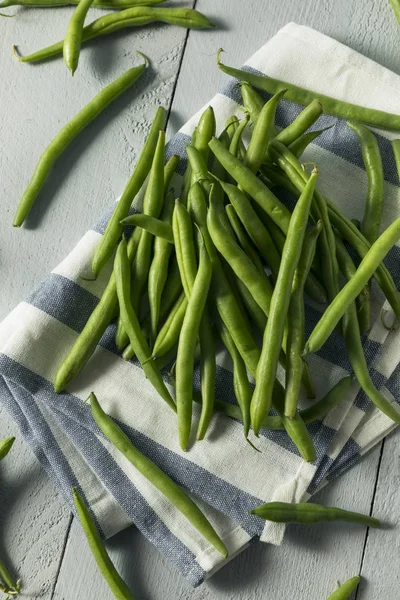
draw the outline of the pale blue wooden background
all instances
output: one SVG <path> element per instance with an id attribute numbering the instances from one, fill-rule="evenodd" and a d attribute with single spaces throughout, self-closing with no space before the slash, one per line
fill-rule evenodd
<path id="1" fill-rule="evenodd" d="M 56 265 L 123 188 L 140 149 L 155 106 L 161 104 L 171 107 L 169 136 L 219 89 L 224 76 L 215 67 L 215 51 L 222 45 L 229 53 L 230 64 L 240 64 L 289 20 L 312 26 L 400 73 L 400 33 L 387 0 L 197 0 L 196 7 L 215 20 L 219 28 L 210 32 L 190 32 L 165 26 L 148 27 L 140 31 L 128 31 L 91 43 L 82 54 L 80 68 L 72 81 L 61 60 L 35 66 L 18 64 L 11 56 L 11 45 L 17 42 L 22 52 L 29 52 L 62 38 L 72 9 L 16 10 L 17 18 L 0 20 L 0 191 L 0 273 L 1 278 L 0 319 Z M 343 581 L 359 572 L 365 577 L 357 595 L 358 600 L 398 600 L 400 572 L 399 533 L 395 527 L 367 533 L 362 527 L 322 526 L 309 530 L 291 526 L 281 548 L 254 545 L 194 592 L 134 527 L 113 538 L 108 545 L 113 558 L 139 600 L 324 600 L 334 588 L 337 580 Z M 25 599 L 108 600 L 112 598 L 89 553 L 81 530 L 25 444 L 18 438 L 12 453 L 0 466 L 0 555 L 16 566 L 23 581 Z M 152 58 L 152 72 L 131 97 L 125 96 L 90 127 L 84 138 L 74 143 L 54 170 L 34 210 L 28 229 L 16 230 L 10 226 L 14 209 L 41 151 L 60 127 L 105 84 L 131 66 L 137 48 Z M 400 513 L 400 437 L 396 432 L 358 465 L 320 495 L 321 501 L 367 512 L 371 510 L 396 527 Z M 0 437 L 18 433 L 5 412 L 1 410 Z M 90 12 L 91 19 L 101 14 L 100 10 Z M 178 5 L 192 6 L 190 2 L 174 2 Z"/>

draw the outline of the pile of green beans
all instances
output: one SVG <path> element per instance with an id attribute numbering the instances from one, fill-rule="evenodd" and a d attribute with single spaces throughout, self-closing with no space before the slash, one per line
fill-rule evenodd
<path id="1" fill-rule="evenodd" d="M 300 164 L 302 151 L 317 137 L 307 131 L 320 117 L 325 100 L 313 99 L 286 129 L 277 131 L 274 113 L 286 91 L 282 88 L 266 104 L 248 82 L 240 86 L 248 112 L 242 120 L 230 116 L 219 138 L 215 137 L 215 116 L 211 106 L 205 110 L 186 149 L 188 162 L 180 196 L 170 189 L 171 176 L 178 163 L 174 156 L 164 168 L 165 110 L 159 108 L 141 156 L 93 257 L 92 271 L 96 277 L 115 251 L 114 269 L 99 304 L 56 373 L 55 390 L 62 391 L 86 363 L 111 319 L 118 317 L 116 344 L 125 359 L 137 358 L 152 386 L 177 415 L 177 435 L 181 449 L 187 452 L 195 441 L 193 401 L 200 402 L 201 412 L 197 427 L 197 441 L 206 437 L 214 412 L 243 420 L 245 440 L 266 430 L 284 429 L 305 461 L 314 462 L 316 454 L 307 424 L 323 417 L 342 400 L 352 378 L 345 378 L 307 410 L 297 406 L 302 393 L 314 398 L 312 376 L 305 355 L 318 351 L 335 328 L 344 337 L 349 359 L 359 384 L 375 405 L 394 421 L 400 423 L 400 413 L 378 391 L 371 380 L 362 346 L 361 333 L 369 328 L 370 279 L 375 276 L 399 317 L 399 293 L 381 260 L 400 237 L 400 218 L 379 236 L 383 203 L 383 168 L 375 135 L 361 123 L 349 123 L 360 144 L 369 182 L 364 216 L 359 230 L 317 189 L 318 168 Z M 215 399 L 216 371 L 216 346 L 222 342 L 231 357 L 233 366 L 233 384 L 237 405 L 231 407 Z M 307 296 L 320 304 L 322 315 L 310 337 L 305 341 L 305 302 Z M 285 186 L 294 196 L 296 201 L 292 214 L 273 192 L 276 184 Z M 143 213 L 128 216 L 132 201 L 145 184 Z M 172 390 L 166 388 L 160 369 L 170 361 L 174 370 Z M 201 395 L 193 390 L 194 366 L 199 350 Z M 344 241 L 353 246 L 360 259 L 358 268 L 354 264 Z M 118 241 L 126 226 L 135 227 L 129 238 Z M 245 128 L 251 133 L 247 148 L 242 139 Z M 278 379 L 278 363 L 284 370 L 284 382 Z M 348 280 L 341 290 L 339 274 Z M 255 378 L 254 387 L 248 374 Z"/>

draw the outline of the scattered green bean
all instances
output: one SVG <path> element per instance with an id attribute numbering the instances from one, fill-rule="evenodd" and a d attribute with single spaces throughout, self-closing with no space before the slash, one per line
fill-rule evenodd
<path id="1" fill-rule="evenodd" d="M 348 600 L 353 592 L 357 587 L 360 581 L 360 576 L 355 576 L 347 581 L 334 592 L 331 594 L 327 600 Z"/>
<path id="2" fill-rule="evenodd" d="M 277 281 L 272 296 L 268 320 L 263 339 L 263 345 L 260 360 L 258 364 L 256 376 L 256 384 L 251 405 L 251 419 L 254 432 L 258 435 L 265 417 L 268 413 L 271 405 L 273 389 L 278 361 L 290 299 L 291 289 L 295 270 L 300 257 L 305 232 L 317 177 L 317 169 L 314 170 L 303 192 L 298 201 L 291 217 Z"/>
<path id="3" fill-rule="evenodd" d="M 4 459 L 7 455 L 11 449 L 15 440 L 15 437 L 11 437 L 5 439 L 0 442 L 0 461 Z"/>
<path id="4" fill-rule="evenodd" d="M 202 535 L 208 541 L 225 557 L 229 555 L 226 547 L 208 520 L 186 493 L 155 464 L 138 450 L 120 428 L 102 409 L 94 394 L 90 395 L 90 400 L 93 417 L 103 433 L 109 440 L 147 480 L 151 482 L 186 518 Z"/>
<path id="5" fill-rule="evenodd" d="M 309 423 L 317 420 L 321 420 L 334 408 L 346 398 L 345 394 L 352 383 L 352 377 L 346 376 L 340 380 L 337 384 L 336 383 L 323 398 L 308 408 L 300 411 L 300 415 L 305 423 Z"/>
<path id="6" fill-rule="evenodd" d="M 115 99 L 134 84 L 142 74 L 146 65 L 146 61 L 141 65 L 131 69 L 107 86 L 72 119 L 56 136 L 44 152 L 40 158 L 31 180 L 21 199 L 14 217 L 13 226 L 18 227 L 22 225 L 29 213 L 53 165 L 73 139 Z"/>
<path id="7" fill-rule="evenodd" d="M 64 61 L 73 76 L 78 66 L 84 22 L 88 12 L 93 3 L 93 0 L 80 0 L 68 24 L 68 25 L 63 45 L 63 51 Z"/>
<path id="8" fill-rule="evenodd" d="M 76 488 L 72 489 L 74 503 L 79 519 L 94 558 L 101 573 L 113 594 L 119 600 L 134 600 L 134 596 L 127 585 L 118 573 L 108 554 L 94 520 L 90 512 L 83 499 Z M 94 393 L 91 397 L 93 403 Z"/>
<path id="9" fill-rule="evenodd" d="M 294 504 L 282 502 L 271 502 L 259 506 L 249 512 L 264 519 L 275 522 L 284 523 L 311 524 L 316 524 L 324 522 L 344 521 L 363 525 L 374 528 L 380 528 L 380 520 L 363 514 L 332 507 L 326 507 L 320 504 L 308 503 L 300 503 Z"/>

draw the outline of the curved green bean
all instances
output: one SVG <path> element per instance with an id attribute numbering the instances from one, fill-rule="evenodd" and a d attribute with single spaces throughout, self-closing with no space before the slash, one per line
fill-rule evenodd
<path id="1" fill-rule="evenodd" d="M 115 273 L 113 272 L 99 302 L 90 316 L 83 329 L 59 367 L 56 374 L 54 382 L 54 391 L 59 394 L 79 373 L 93 354 L 105 330 L 117 313 L 118 307 Z M 127 245 L 127 252 L 129 261 L 132 262 L 135 256 L 140 238 L 141 230 L 136 228 L 131 236 Z"/>
<path id="2" fill-rule="evenodd" d="M 288 146 L 289 150 L 297 157 L 295 158 L 300 158 L 303 153 L 310 144 L 315 140 L 323 133 L 331 128 L 335 125 L 332 125 L 325 128 L 304 133 L 298 137 L 292 142 Z"/>
<path id="3" fill-rule="evenodd" d="M 146 376 L 160 395 L 171 408 L 176 412 L 176 406 L 167 389 L 160 373 L 150 358 L 151 353 L 130 300 L 131 270 L 127 252 L 127 241 L 123 239 L 120 243 L 117 250 L 114 266 L 118 300 L 120 311 L 121 320 L 130 342 Z"/>
<path id="4" fill-rule="evenodd" d="M 200 117 L 197 126 L 196 137 L 194 142 L 194 146 L 200 154 L 205 165 L 208 165 L 209 154 L 210 152 L 208 145 L 209 141 L 215 136 L 216 124 L 214 110 L 212 106 L 208 106 Z M 195 182 L 192 175 L 191 185 Z"/>
<path id="5" fill-rule="evenodd" d="M 282 502 L 271 502 L 259 506 L 249 512 L 267 520 L 282 523 L 315 524 L 325 522 L 344 521 L 364 525 L 373 528 L 379 528 L 381 524 L 379 520 L 370 516 L 334 507 L 326 507 L 322 505 L 313 503 L 299 503 L 295 504 Z"/>
<path id="6" fill-rule="evenodd" d="M 0 442 L 0 461 L 4 459 L 7 455 L 11 449 L 15 440 L 15 437 L 11 437 L 5 439 Z"/>
<path id="7" fill-rule="evenodd" d="M 343 333 L 350 362 L 359 383 L 364 392 L 379 409 L 396 423 L 400 423 L 400 413 L 392 403 L 381 394 L 372 381 L 364 354 L 357 315 L 356 306 L 354 301 L 349 304 L 343 318 Z M 341 269 L 347 280 L 350 280 L 356 276 L 356 268 L 345 247 L 338 236 L 336 240 L 338 258 Z"/>
<path id="8" fill-rule="evenodd" d="M 348 600 L 353 592 L 359 584 L 360 580 L 360 576 L 355 576 L 347 581 L 339 587 L 336 591 L 331 594 L 327 600 Z"/>
<path id="9" fill-rule="evenodd" d="M 149 481 L 173 504 L 213 547 L 225 557 L 229 555 L 226 547 L 210 523 L 194 502 L 190 499 L 188 495 L 154 463 L 137 449 L 119 427 L 103 410 L 93 392 L 90 397 L 92 413 L 98 426 L 106 437 L 148 481 Z"/>
<path id="10" fill-rule="evenodd" d="M 152 358 L 161 357 L 171 350 L 178 340 L 184 317 L 187 307 L 187 299 L 185 293 L 182 293 L 176 301 L 167 318 L 160 330 L 155 341 L 152 352 Z"/>
<path id="11" fill-rule="evenodd" d="M 174 247 L 167 240 L 157 236 L 154 241 L 153 257 L 149 271 L 148 280 L 148 293 L 150 310 L 151 330 L 153 341 L 156 337 L 160 315 L 160 310 L 162 294 L 168 277 L 168 269 L 170 257 Z M 174 200 L 173 191 L 166 196 L 161 217 L 161 222 L 169 227 L 171 232 L 173 242 L 172 227 L 172 217 L 174 205 Z"/>
<path id="12" fill-rule="evenodd" d="M 205 244 L 201 240 L 199 251 L 199 265 L 196 277 L 190 296 L 179 338 L 176 365 L 176 397 L 178 420 L 179 443 L 182 450 L 186 450 L 190 437 L 192 417 L 192 385 L 195 348 L 201 321 L 206 302 L 212 274 L 211 262 L 208 256 Z"/>
<path id="13" fill-rule="evenodd" d="M 146 65 L 146 61 L 141 65 L 131 69 L 107 86 L 96 96 L 65 126 L 61 130 L 46 149 L 40 158 L 30 182 L 21 199 L 14 217 L 13 226 L 20 227 L 28 215 L 53 165 L 73 139 L 115 99 L 134 84 L 142 74 Z"/>
<path id="14" fill-rule="evenodd" d="M 294 142 L 308 130 L 318 119 L 321 115 L 323 111 L 321 103 L 317 100 L 312 100 L 303 110 L 290 124 L 289 126 L 284 129 L 277 135 L 275 139 L 287 146 Z"/>
<path id="15" fill-rule="evenodd" d="M 166 112 L 163 107 L 159 107 L 157 111 L 148 135 L 133 172 L 119 200 L 107 225 L 105 232 L 98 245 L 92 263 L 93 276 L 97 277 L 103 267 L 112 255 L 120 237 L 122 235 L 123 227 L 120 222 L 124 218 L 128 216 L 129 210 L 134 199 L 141 188 L 152 166 L 152 161 L 158 141 L 159 135 L 159 131 L 164 128 L 166 117 Z"/>
<path id="16" fill-rule="evenodd" d="M 225 210 L 232 228 L 240 245 L 245 252 L 249 257 L 261 273 L 264 273 L 264 268 L 261 261 L 260 257 L 257 251 L 253 245 L 244 228 L 233 205 L 230 204 L 225 206 Z"/>
<path id="17" fill-rule="evenodd" d="M 209 145 L 212 151 L 228 173 L 233 177 L 246 193 L 254 199 L 281 229 L 285 233 L 287 233 L 290 217 L 290 212 L 262 182 L 246 167 L 223 146 L 220 141 L 214 138 Z"/>
<path id="18" fill-rule="evenodd" d="M 246 116 L 241 120 L 232 137 L 230 143 L 229 148 L 229 152 L 236 157 L 240 157 L 241 146 L 243 133 L 248 123 L 249 119 L 248 115 L 244 115 Z"/>
<path id="19" fill-rule="evenodd" d="M 61 7 L 69 5 L 75 5 L 79 4 L 79 0 L 3 0 L 0 4 L 0 8 L 15 6 L 34 7 L 46 8 Z M 149 6 L 159 4 L 164 2 L 167 0 L 94 0 L 93 4 L 93 8 L 116 9 L 125 9 L 134 7 L 139 5 L 142 6 Z"/>
<path id="20" fill-rule="evenodd" d="M 166 222 L 164 222 L 160 219 L 143 213 L 138 213 L 125 218 L 121 222 L 122 225 L 127 225 L 139 227 L 156 237 L 159 237 L 173 245 L 174 241 L 171 225 Z"/>
<path id="21" fill-rule="evenodd" d="M 286 95 L 286 99 L 305 106 L 317 98 L 322 105 L 323 112 L 329 114 L 348 120 L 353 120 L 362 122 L 371 126 L 395 131 L 400 130 L 400 116 L 375 109 L 367 108 L 317 93 L 295 85 L 272 78 L 227 66 L 221 63 L 220 58 L 221 49 L 217 55 L 217 62 L 218 66 L 224 73 L 241 81 L 247 81 L 257 88 L 266 91 L 271 94 L 275 94 L 282 89 L 287 89 Z"/>
<path id="22" fill-rule="evenodd" d="M 193 9 L 183 8 L 155 8 L 140 6 L 117 12 L 111 13 L 101 17 L 83 28 L 82 35 L 82 43 L 100 36 L 108 35 L 124 28 L 141 26 L 156 22 L 161 22 L 178 26 L 190 29 L 201 29 L 216 26 L 201 13 Z M 14 48 L 14 54 L 20 62 L 35 62 L 47 59 L 58 54 L 62 53 L 64 41 L 60 41 L 52 45 L 26 56 L 17 55 Z"/>
<path id="23" fill-rule="evenodd" d="M 309 423 L 317 420 L 321 420 L 334 408 L 343 401 L 346 397 L 345 393 L 351 385 L 353 380 L 351 376 L 346 376 L 331 388 L 323 398 L 308 408 L 300 411 L 299 413 L 305 423 Z"/>
<path id="24" fill-rule="evenodd" d="M 94 0 L 80 0 L 68 24 L 68 25 L 63 45 L 63 51 L 64 61 L 73 76 L 78 66 L 84 22 L 90 7 L 92 6 Z"/>
<path id="25" fill-rule="evenodd" d="M 398 218 L 387 228 L 375 242 L 364 257 L 352 279 L 348 281 L 336 297 L 327 308 L 311 334 L 305 346 L 305 353 L 313 352 L 317 352 L 325 342 L 345 312 L 348 307 L 356 298 L 360 293 L 388 252 L 393 247 L 400 237 L 400 218 Z"/>
<path id="26" fill-rule="evenodd" d="M 249 115 L 254 126 L 265 103 L 261 97 L 256 91 L 251 84 L 245 81 L 240 81 L 238 85 L 240 86 L 241 93 L 244 107 L 246 111 Z"/>
<path id="27" fill-rule="evenodd" d="M 75 507 L 81 524 L 93 556 L 102 575 L 116 599 L 121 600 L 134 600 L 134 596 L 127 585 L 117 571 L 108 554 L 102 539 L 91 514 L 83 499 L 75 487 L 72 490 Z M 90 397 L 94 397 L 93 393 Z"/>
<path id="28" fill-rule="evenodd" d="M 304 345 L 305 329 L 304 289 L 306 280 L 314 258 L 317 240 L 322 228 L 322 223 L 318 222 L 315 226 L 309 229 L 306 233 L 301 254 L 294 276 L 289 306 L 287 316 L 287 324 L 288 330 L 286 350 L 287 356 L 286 381 L 285 402 L 285 417 L 294 418 L 297 410 L 297 403 L 300 392 L 304 363 L 302 352 Z"/>
<path id="29" fill-rule="evenodd" d="M 291 289 L 295 270 L 300 257 L 305 232 L 317 177 L 317 170 L 314 169 L 308 182 L 294 209 L 290 222 L 277 281 L 272 296 L 268 320 L 263 339 L 263 343 L 260 360 L 258 364 L 256 376 L 256 384 L 251 405 L 251 419 L 254 432 L 258 435 L 265 417 L 268 413 L 271 405 L 273 389 L 278 361 L 290 299 Z"/>

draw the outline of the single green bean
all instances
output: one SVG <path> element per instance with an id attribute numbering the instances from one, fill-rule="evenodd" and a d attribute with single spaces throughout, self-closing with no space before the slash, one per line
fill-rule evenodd
<path id="1" fill-rule="evenodd" d="M 118 12 L 108 14 L 97 19 L 82 29 L 82 43 L 100 36 L 108 35 L 124 28 L 141 26 L 156 22 L 160 22 L 179 26 L 190 29 L 201 29 L 216 26 L 202 14 L 194 9 L 182 8 L 164 8 L 139 6 Z M 17 55 L 14 48 L 14 53 L 20 62 L 26 62 L 41 61 L 62 53 L 64 41 L 61 41 L 42 49 L 30 55 L 24 56 Z"/>
<path id="2" fill-rule="evenodd" d="M 247 440 L 250 428 L 250 405 L 252 390 L 248 378 L 245 364 L 229 332 L 221 319 L 218 319 L 217 325 L 219 333 L 223 343 L 230 354 L 233 364 L 233 381 L 235 396 L 239 406 L 244 428 L 244 435 Z"/>
<path id="3" fill-rule="evenodd" d="M 242 248 L 252 261 L 260 272 L 264 273 L 264 268 L 261 261 L 260 257 L 257 251 L 253 245 L 244 228 L 233 205 L 229 204 L 230 205 L 226 205 L 225 210 L 229 220 L 231 226 Z"/>
<path id="4" fill-rule="evenodd" d="M 254 432 L 258 435 L 264 418 L 268 413 L 270 408 L 280 349 L 282 344 L 284 329 L 290 300 L 290 296 L 294 273 L 301 253 L 305 231 L 307 225 L 311 203 L 313 197 L 317 175 L 317 169 L 315 168 L 303 192 L 298 201 L 291 217 L 278 277 L 271 301 L 269 316 L 263 339 L 263 345 L 260 360 L 258 364 L 256 376 L 256 384 L 251 405 L 251 419 Z"/>
<path id="5" fill-rule="evenodd" d="M 173 246 L 167 241 L 160 237 L 156 237 L 154 241 L 154 246 L 153 257 L 149 271 L 148 280 L 148 293 L 150 309 L 151 329 L 153 339 L 155 340 L 157 333 L 158 325 L 160 317 L 160 310 L 162 295 L 168 276 L 168 270 L 169 262 Z M 172 234 L 172 217 L 174 205 L 174 199 L 173 192 L 167 195 L 161 215 L 161 220 L 164 224 L 169 226 Z"/>
<path id="6" fill-rule="evenodd" d="M 199 266 L 188 304 L 179 338 L 176 366 L 176 397 L 178 420 L 179 443 L 182 450 L 187 450 L 191 430 L 192 416 L 192 385 L 195 348 L 201 321 L 206 302 L 212 274 L 212 266 L 204 242 L 200 242 Z"/>
<path id="7" fill-rule="evenodd" d="M 304 363 L 302 355 L 305 339 L 305 320 L 304 297 L 304 288 L 306 280 L 314 258 L 317 240 L 323 224 L 319 221 L 316 225 L 307 231 L 305 236 L 301 255 L 294 276 L 287 318 L 288 331 L 286 351 L 287 355 L 286 383 L 285 402 L 285 417 L 294 418 L 297 410 L 297 403 L 300 392 Z"/>
<path id="8" fill-rule="evenodd" d="M 15 437 L 11 437 L 5 439 L 0 442 L 0 461 L 4 459 L 7 455 L 11 449 L 15 440 Z"/>
<path id="9" fill-rule="evenodd" d="M 398 176 L 400 179 L 400 139 L 396 139 L 392 141 L 392 147 L 396 165 Z"/>
<path id="10" fill-rule="evenodd" d="M 129 216 L 122 220 L 120 224 L 140 227 L 157 238 L 158 237 L 172 244 L 174 243 L 172 229 L 171 225 L 159 219 L 143 213 L 137 213 Z"/>
<path id="11" fill-rule="evenodd" d="M 189 196 L 190 188 L 197 182 L 201 184 L 206 194 L 208 194 L 210 185 L 215 181 L 209 173 L 207 165 L 203 159 L 201 152 L 193 145 L 186 146 L 186 150 L 191 170 L 191 183 L 190 187 L 188 191 L 188 198 Z"/>
<path id="12" fill-rule="evenodd" d="M 113 272 L 99 302 L 90 316 L 84 327 L 58 369 L 54 381 L 54 391 L 59 394 L 79 373 L 93 354 L 103 334 L 113 318 L 117 315 L 118 305 L 115 276 Z M 141 229 L 135 229 L 128 242 L 127 249 L 129 261 L 132 262 L 135 256 L 140 238 Z"/>
<path id="13" fill-rule="evenodd" d="M 164 191 L 166 196 L 169 191 L 169 187 L 173 176 L 179 164 L 180 160 L 180 155 L 172 155 L 171 157 L 165 165 L 164 170 Z"/>
<path id="14" fill-rule="evenodd" d="M 113 594 L 119 600 L 134 600 L 134 596 L 117 571 L 108 554 L 102 539 L 91 514 L 83 499 L 75 487 L 72 490 L 75 507 L 81 524 L 93 556 L 102 575 Z M 93 398 L 95 394 L 91 394 L 91 400 L 94 402 Z"/>
<path id="15" fill-rule="evenodd" d="M 193 146 L 197 149 L 201 156 L 205 165 L 208 165 L 209 154 L 210 152 L 208 145 L 209 141 L 215 136 L 216 124 L 214 111 L 212 106 L 208 106 L 200 117 L 197 127 L 196 139 Z M 192 177 L 192 185 L 194 182 L 193 175 Z"/>
<path id="16" fill-rule="evenodd" d="M 334 507 L 326 507 L 322 505 L 313 503 L 299 503 L 295 504 L 282 502 L 271 502 L 259 506 L 249 512 L 267 520 L 280 523 L 315 524 L 326 522 L 344 521 L 363 525 L 374 528 L 380 528 L 380 522 L 378 519 L 359 513 L 349 511 Z"/>
<path id="17" fill-rule="evenodd" d="M 275 118 L 276 112 L 279 102 L 285 93 L 285 90 L 281 90 L 270 99 L 263 107 L 254 126 L 253 133 L 250 140 L 245 157 L 244 163 L 253 173 L 257 173 L 261 165 L 265 160 L 267 153 L 267 148 L 270 141 L 274 136 L 275 130 Z"/>
<path id="18" fill-rule="evenodd" d="M 386 229 L 371 247 L 361 262 L 353 278 L 349 280 L 336 297 L 327 308 L 311 334 L 306 344 L 305 353 L 313 352 L 317 352 L 325 342 L 330 335 L 350 304 L 353 302 L 360 293 L 388 252 L 393 247 L 400 237 L 400 218 L 398 218 Z"/>
<path id="19" fill-rule="evenodd" d="M 364 354 L 358 321 L 355 302 L 353 300 L 348 306 L 343 319 L 343 334 L 349 359 L 360 386 L 373 403 L 386 415 L 396 423 L 400 424 L 400 413 L 393 404 L 380 393 L 372 381 Z M 356 276 L 356 268 L 345 247 L 342 241 L 337 236 L 336 241 L 338 258 L 341 269 L 347 280 L 350 280 Z"/>
<path id="20" fill-rule="evenodd" d="M 164 201 L 164 165 L 165 131 L 159 131 L 158 139 L 143 202 L 143 213 L 152 217 L 158 218 L 161 212 Z M 139 316 L 142 296 L 146 288 L 149 270 L 151 265 L 154 236 L 146 230 L 143 230 L 139 242 L 135 259 L 132 264 L 132 280 L 135 284 L 131 286 L 131 299 L 134 312 Z M 122 325 L 121 315 L 117 323 L 116 340 L 116 345 L 119 351 L 123 350 L 129 342 L 128 336 Z"/>
<path id="21" fill-rule="evenodd" d="M 7 594 L 6 600 L 10 598 L 19 594 L 21 590 L 21 581 L 19 580 L 15 583 L 13 578 L 5 564 L 1 559 L 0 561 L 0 590 L 6 594 Z"/>
<path id="22" fill-rule="evenodd" d="M 304 110 L 291 122 L 292 123 L 278 134 L 275 139 L 287 146 L 289 146 L 309 129 L 318 119 L 321 115 L 323 111 L 321 103 L 317 100 L 314 100 L 304 108 Z"/>
<path id="23" fill-rule="evenodd" d="M 180 196 L 181 202 L 186 206 L 187 204 L 188 194 L 192 184 L 192 170 L 189 160 L 187 164 L 182 181 Z M 195 128 L 191 137 L 190 141 L 189 146 L 194 147 L 197 133 L 197 128 Z"/>
<path id="24" fill-rule="evenodd" d="M 69 21 L 63 45 L 63 51 L 64 61 L 73 76 L 78 66 L 82 37 L 82 33 L 85 19 L 89 10 L 93 3 L 93 0 L 80 0 L 77 7 Z"/>
<path id="25" fill-rule="evenodd" d="M 343 119 L 359 121 L 371 126 L 391 130 L 400 130 L 400 116 L 375 109 L 360 106 L 326 96 L 289 83 L 261 75 L 257 75 L 248 71 L 233 68 L 225 65 L 220 62 L 221 49 L 217 55 L 217 63 L 219 68 L 225 73 L 241 81 L 247 81 L 257 88 L 265 91 L 271 94 L 275 94 L 282 89 L 287 89 L 285 96 L 287 100 L 306 106 L 316 98 L 320 101 L 324 112 Z"/>
<path id="26" fill-rule="evenodd" d="M 171 350 L 178 340 L 187 307 L 187 299 L 185 293 L 183 292 L 176 301 L 163 325 L 160 330 L 155 341 L 152 352 L 152 358 L 161 357 Z"/>
<path id="27" fill-rule="evenodd" d="M 352 377 L 347 376 L 343 378 L 334 386 L 329 391 L 323 398 L 308 408 L 300 411 L 299 413 L 305 423 L 309 423 L 317 420 L 321 420 L 334 408 L 346 398 L 346 394 L 345 394 L 352 383 Z"/>
<path id="28" fill-rule="evenodd" d="M 0 5 L 0 8 L 15 6 L 34 7 L 46 8 L 61 7 L 69 5 L 75 5 L 79 4 L 79 0 L 3 0 Z M 167 0 L 94 0 L 93 4 L 93 8 L 116 9 L 125 9 L 140 5 L 141 6 L 149 6 L 159 4 L 164 2 Z"/>
<path id="29" fill-rule="evenodd" d="M 359 584 L 360 580 L 360 576 L 356 576 L 346 581 L 344 584 L 343 584 L 335 591 L 331 594 L 327 600 L 348 600 L 353 592 Z"/>
<path id="30" fill-rule="evenodd" d="M 242 413 L 240 407 L 236 404 L 215 399 L 213 411 L 219 413 L 221 413 L 229 417 L 237 420 L 242 421 Z M 193 399 L 196 403 L 201 404 L 202 402 L 202 397 L 200 391 L 193 390 Z"/>
<path id="31" fill-rule="evenodd" d="M 141 152 L 134 170 L 118 202 L 108 223 L 104 234 L 96 250 L 92 263 L 92 271 L 96 278 L 103 267 L 111 256 L 123 231 L 123 227 L 120 222 L 124 218 L 128 216 L 129 210 L 134 199 L 141 188 L 151 168 L 153 159 L 159 136 L 159 131 L 164 128 L 166 117 L 166 112 L 163 107 L 159 107 L 157 111 L 148 136 Z"/>
<path id="32" fill-rule="evenodd" d="M 199 193 L 192 199 L 191 212 L 194 221 L 201 230 L 212 265 L 213 271 L 213 276 L 211 286 L 211 296 L 214 301 L 219 314 L 231 335 L 247 367 L 254 376 L 255 374 L 260 354 L 260 351 L 253 337 L 247 320 L 241 309 L 223 270 L 217 251 L 213 243 L 207 228 L 207 207 L 205 198 L 203 193 Z M 212 186 L 210 196 L 214 188 Z"/>
<path id="33" fill-rule="evenodd" d="M 221 133 L 218 138 L 225 148 L 229 148 L 231 141 L 231 130 L 233 135 L 236 129 L 236 124 L 240 123 L 239 122 L 236 116 L 234 120 L 228 119 L 226 123 L 225 128 Z M 210 171 L 217 179 L 225 181 L 227 175 L 225 169 L 219 162 L 213 154 L 212 158 Z"/>
<path id="34" fill-rule="evenodd" d="M 117 250 L 114 266 L 118 300 L 122 322 L 131 344 L 146 376 L 160 395 L 171 408 L 176 412 L 176 407 L 165 385 L 159 370 L 155 367 L 154 363 L 150 359 L 151 353 L 130 300 L 130 287 L 131 283 L 130 276 L 131 269 L 127 251 L 127 241 L 123 239 L 120 243 Z"/>
<path id="35" fill-rule="evenodd" d="M 102 409 L 94 394 L 90 395 L 90 400 L 93 417 L 103 433 L 107 438 L 147 480 L 151 482 L 186 518 L 205 539 L 211 543 L 213 547 L 225 557 L 229 555 L 226 547 L 208 520 L 186 493 L 155 464 L 137 449 L 119 427 Z"/>
<path id="36" fill-rule="evenodd" d="M 288 145 L 289 150 L 297 157 L 295 158 L 300 158 L 308 146 L 312 143 L 323 133 L 333 127 L 333 125 L 327 127 L 320 130 L 316 130 L 304 133 L 301 135 Z"/>
<path id="37" fill-rule="evenodd" d="M 269 233 L 259 218 L 256 212 L 253 208 L 249 199 L 238 187 L 230 184 L 221 182 L 221 186 L 235 209 L 248 234 L 259 251 L 263 259 L 270 267 L 274 277 L 276 279 L 278 275 L 281 260 L 278 252 Z"/>
<path id="38" fill-rule="evenodd" d="M 20 227 L 28 215 L 53 165 L 73 139 L 114 100 L 121 94 L 132 86 L 142 74 L 146 65 L 146 61 L 141 65 L 131 69 L 107 86 L 90 102 L 65 126 L 61 130 L 46 149 L 39 160 L 31 180 L 21 199 L 14 217 L 13 226 Z"/>
<path id="39" fill-rule="evenodd" d="M 245 81 L 241 81 L 239 84 L 242 96 L 244 108 L 249 115 L 252 122 L 255 125 L 262 109 L 265 103 L 261 97 L 256 91 L 251 84 Z"/>
<path id="40" fill-rule="evenodd" d="M 209 144 L 212 151 L 224 168 L 237 182 L 243 189 L 247 193 L 253 198 L 282 230 L 286 234 L 289 226 L 290 214 L 288 210 L 276 197 L 256 176 L 225 148 L 215 137 Z"/>
<path id="41" fill-rule="evenodd" d="M 241 121 L 239 125 L 236 129 L 231 139 L 229 147 L 229 152 L 236 157 L 240 157 L 240 152 L 243 133 L 248 123 L 249 119 L 248 115 L 245 116 Z"/>

